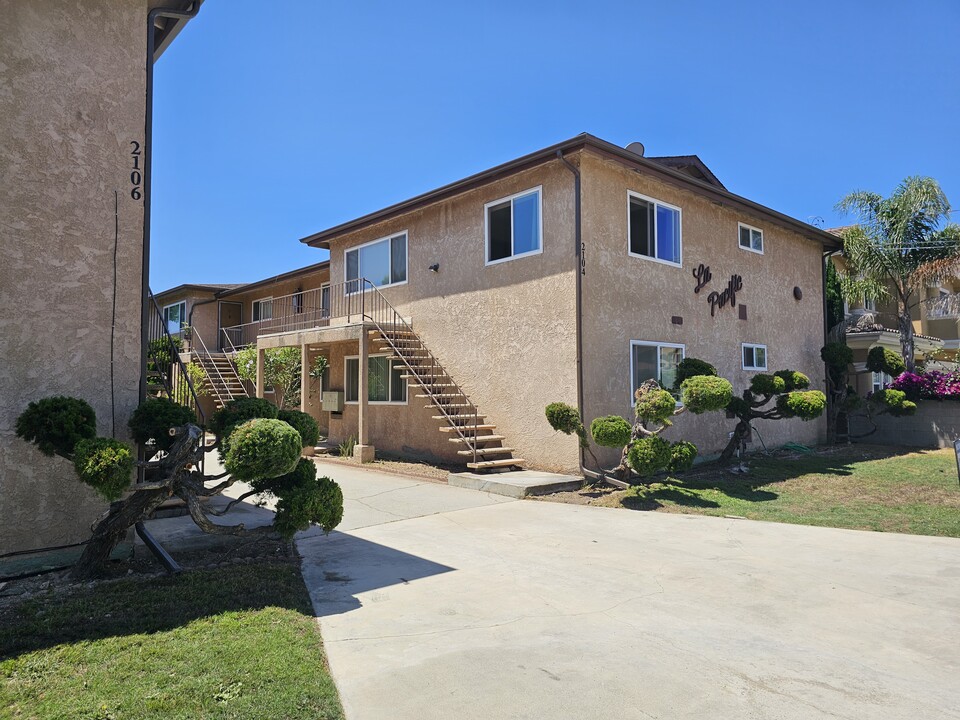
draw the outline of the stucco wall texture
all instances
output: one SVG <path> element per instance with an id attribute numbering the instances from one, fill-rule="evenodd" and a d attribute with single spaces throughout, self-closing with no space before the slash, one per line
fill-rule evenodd
<path id="1" fill-rule="evenodd" d="M 99 434 L 127 438 L 126 421 L 138 402 L 143 203 L 131 198 L 132 140 L 143 144 L 147 3 L 142 0 L 4 0 L 0 18 L 0 298 L 0 553 L 84 540 L 105 503 L 76 479 L 72 466 L 63 459 L 45 457 L 14 435 L 15 419 L 30 401 L 58 393 L 87 399 L 97 412 Z M 118 228 L 114 372 L 115 407 L 111 407 L 110 347 L 115 217 Z"/>
<path id="2" fill-rule="evenodd" d="M 584 410 L 585 420 L 614 413 L 632 420 L 630 364 L 630 340 L 684 344 L 686 357 L 697 357 L 715 365 L 720 375 L 730 380 L 738 394 L 747 387 L 754 372 L 741 369 L 741 342 L 767 345 L 769 371 L 790 368 L 808 374 L 812 389 L 824 389 L 823 366 L 818 354 L 823 343 L 821 245 L 763 219 L 720 206 L 691 191 L 665 183 L 589 154 L 583 154 L 583 230 L 586 264 L 583 286 Z M 628 255 L 628 190 L 681 208 L 682 268 Z M 697 416 L 683 412 L 663 437 L 672 440 L 687 439 L 697 444 L 704 455 L 721 451 L 735 423 L 719 412 Z M 756 428 L 768 447 L 791 441 L 814 444 L 826 432 L 823 419 L 814 421 L 757 421 Z M 712 290 L 722 291 L 733 273 L 743 276 L 743 288 L 737 295 L 737 307 L 718 308 L 712 317 L 706 295 Z M 764 251 L 762 255 L 738 247 L 738 221 L 764 230 Z M 698 293 L 692 271 L 701 263 L 710 266 L 713 280 Z M 739 305 L 747 306 L 747 320 L 739 320 Z M 794 287 L 800 287 L 804 296 L 798 301 L 792 296 Z M 672 317 L 682 317 L 682 324 L 673 324 Z M 615 450 L 605 455 L 613 463 Z"/>

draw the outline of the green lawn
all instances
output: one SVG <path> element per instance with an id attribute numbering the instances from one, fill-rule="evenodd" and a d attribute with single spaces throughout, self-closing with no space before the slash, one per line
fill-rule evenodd
<path id="1" fill-rule="evenodd" d="M 780 451 L 772 455 L 751 457 L 749 475 L 736 475 L 714 465 L 701 466 L 683 476 L 624 491 L 594 493 L 582 491 L 591 504 L 635 509 L 723 516 L 732 515 L 760 520 L 892 532 L 960 537 L 960 489 L 953 450 L 921 451 L 863 445 L 820 448 L 812 455 Z"/>
<path id="2" fill-rule="evenodd" d="M 338 696 L 327 669 L 319 632 L 298 567 L 290 564 L 261 562 L 167 576 L 123 579 L 65 595 L 36 598 L 0 612 L 0 718 L 67 718 L 75 720 L 242 718 L 343 718 Z"/>

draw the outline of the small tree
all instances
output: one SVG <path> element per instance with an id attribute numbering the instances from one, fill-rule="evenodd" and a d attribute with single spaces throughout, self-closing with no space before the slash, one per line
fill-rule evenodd
<path id="1" fill-rule="evenodd" d="M 140 443 L 149 447 L 154 459 L 142 464 L 152 476 L 150 481 L 129 487 L 137 464 L 128 445 L 113 439 L 95 437 L 95 413 L 86 401 L 55 396 L 30 404 L 17 420 L 17 435 L 48 455 L 58 455 L 72 460 L 77 476 L 107 500 L 118 500 L 97 524 L 82 556 L 72 570 L 73 578 L 84 579 L 98 574 L 130 527 L 149 516 L 165 500 L 174 496 L 183 499 L 194 522 L 207 533 L 253 536 L 275 535 L 290 540 L 296 531 L 316 522 L 329 532 L 338 523 L 342 513 L 342 495 L 333 480 L 318 477 L 301 464 L 301 449 L 312 439 L 313 428 L 300 417 L 294 418 L 301 430 L 277 418 L 277 408 L 261 399 L 247 398 L 229 403 L 212 417 L 210 425 L 217 441 L 209 448 L 203 444 L 203 430 L 192 423 L 193 412 L 166 399 L 149 399 L 134 414 L 129 422 L 132 435 Z M 248 530 L 242 525 L 215 524 L 209 516 L 222 515 L 243 499 L 259 492 L 277 497 L 277 513 L 272 526 Z M 222 493 L 240 479 L 255 487 L 219 511 L 207 508 L 202 500 Z M 204 451 L 218 447 L 228 473 L 209 477 L 198 470 Z"/>
<path id="2" fill-rule="evenodd" d="M 300 402 L 302 363 L 301 350 L 296 347 L 267 348 L 264 353 L 264 383 L 273 387 L 278 408 L 285 409 L 298 407 Z M 235 357 L 238 374 L 242 379 L 256 383 L 257 348 L 252 346 L 239 350 Z"/>

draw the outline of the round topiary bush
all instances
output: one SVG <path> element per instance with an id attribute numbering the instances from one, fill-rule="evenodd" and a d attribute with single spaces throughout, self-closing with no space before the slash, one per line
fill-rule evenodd
<path id="1" fill-rule="evenodd" d="M 223 439 L 225 435 L 229 435 L 229 429 L 255 418 L 263 418 L 276 419 L 279 412 L 278 408 L 267 400 L 260 398 L 238 398 L 227 403 L 212 415 L 209 424 L 210 430 L 219 438 Z"/>
<path id="2" fill-rule="evenodd" d="M 62 396 L 54 396 L 31 402 L 18 418 L 15 427 L 16 435 L 26 441 L 35 443 L 42 453 L 49 456 L 56 454 L 69 457 L 73 454 L 75 445 L 81 440 L 94 438 L 96 434 L 96 417 L 93 408 L 84 400 Z"/>
<path id="3" fill-rule="evenodd" d="M 303 448 L 315 446 L 319 439 L 320 431 L 318 423 L 313 417 L 306 413 L 295 410 L 281 410 L 278 414 L 277 419 L 287 423 L 296 429 L 301 436 L 302 446 Z"/>
<path id="4" fill-rule="evenodd" d="M 290 540 L 297 531 L 305 530 L 312 524 L 320 525 L 325 532 L 329 532 L 341 522 L 343 510 L 343 496 L 339 485 L 328 477 L 316 477 L 316 467 L 311 460 L 301 459 L 294 470 L 288 474 L 275 479 L 273 492 L 278 498 L 273 527 L 284 537 Z"/>
<path id="5" fill-rule="evenodd" d="M 762 374 L 756 374 L 751 380 L 750 391 L 756 395 L 770 396 L 785 392 L 786 390 L 786 383 L 784 379 L 776 375 Z"/>
<path id="6" fill-rule="evenodd" d="M 111 501 L 118 499 L 130 484 L 135 466 L 135 460 L 128 446 L 120 441 L 109 438 L 95 438 L 78 441 L 74 450 L 74 466 L 79 479 L 96 490 L 101 496 Z"/>
<path id="7" fill-rule="evenodd" d="M 300 435 L 293 427 L 286 423 L 275 419 L 258 418 L 249 421 L 235 428 L 230 435 L 229 446 L 224 459 L 224 467 L 235 479 L 248 482 L 280 476 L 292 471 L 300 458 L 302 448 Z"/>
<path id="8" fill-rule="evenodd" d="M 803 390 L 809 387 L 810 382 L 808 376 L 798 371 L 786 369 L 775 372 L 774 376 L 780 378 L 784 381 L 785 389 L 788 392 L 796 390 Z"/>
<path id="9" fill-rule="evenodd" d="M 654 381 L 645 381 L 635 392 L 635 410 L 637 417 L 645 421 L 664 422 L 673 415 L 676 410 L 676 400 L 669 392 L 663 389 Z"/>
<path id="10" fill-rule="evenodd" d="M 630 468 L 641 477 L 647 477 L 666 468 L 671 459 L 671 451 L 670 444 L 658 435 L 645 437 L 635 442 L 631 447 L 628 453 L 627 462 Z"/>
<path id="11" fill-rule="evenodd" d="M 606 447 L 622 448 L 630 441 L 632 428 L 629 422 L 620 416 L 611 415 L 594 419 L 591 424 L 590 431 L 595 442 L 599 445 Z"/>
<path id="12" fill-rule="evenodd" d="M 176 439 L 169 434 L 169 429 L 182 426 L 188 423 L 196 423 L 197 419 L 194 411 L 169 399 L 160 398 L 146 400 L 135 410 L 128 422 L 128 426 L 134 441 L 140 444 L 144 444 L 153 439 L 158 450 L 168 451 Z"/>
<path id="13" fill-rule="evenodd" d="M 698 454 L 698 449 L 693 443 L 686 441 L 679 441 L 674 443 L 670 447 L 670 459 L 667 469 L 671 472 L 682 472 L 691 469 Z"/>
<path id="14" fill-rule="evenodd" d="M 899 417 L 912 415 L 916 412 L 917 406 L 913 401 L 907 400 L 907 396 L 905 392 L 894 389 L 887 388 L 874 392 L 870 397 L 870 403 L 884 407 L 892 416 Z"/>
<path id="15" fill-rule="evenodd" d="M 583 427 L 578 410 L 570 405 L 562 402 L 555 402 L 546 406 L 545 413 L 548 422 L 553 429 L 568 434 L 579 433 Z"/>
<path id="16" fill-rule="evenodd" d="M 851 348 L 844 343 L 832 342 L 824 346 L 821 350 L 821 357 L 825 364 L 835 371 L 844 372 L 853 361 L 853 352 Z"/>
<path id="17" fill-rule="evenodd" d="M 822 414 L 826 406 L 826 397 L 821 391 L 795 391 L 783 395 L 777 399 L 777 410 L 785 417 L 797 417 L 805 421 L 815 419 Z"/>
<path id="18" fill-rule="evenodd" d="M 674 388 L 679 389 L 682 385 L 684 381 L 692 377 L 703 376 L 717 376 L 718 372 L 713 365 L 705 361 L 695 358 L 689 357 L 680 361 L 677 370 L 677 376 L 674 383 Z"/>
<path id="19" fill-rule="evenodd" d="M 691 413 L 698 414 L 719 410 L 727 407 L 733 397 L 733 388 L 731 383 L 724 378 L 706 375 L 697 375 L 684 380 L 681 386 L 681 400 L 683 404 Z"/>
<path id="20" fill-rule="evenodd" d="M 902 356 L 886 348 L 877 345 L 868 352 L 866 368 L 872 372 L 881 373 L 886 373 L 892 377 L 896 377 L 906 371 L 905 364 Z"/>

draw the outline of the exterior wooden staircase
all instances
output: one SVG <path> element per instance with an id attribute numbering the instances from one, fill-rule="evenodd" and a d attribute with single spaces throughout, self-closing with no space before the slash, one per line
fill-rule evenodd
<path id="1" fill-rule="evenodd" d="M 397 316 L 398 321 L 388 325 L 375 322 L 377 329 L 370 331 L 371 340 L 378 350 L 391 353 L 391 359 L 402 361 L 407 370 L 404 376 L 410 386 L 421 390 L 414 397 L 428 401 L 425 407 L 438 411 L 432 418 L 441 423 L 440 432 L 450 434 L 449 441 L 458 446 L 457 454 L 470 459 L 466 464 L 469 469 L 488 471 L 505 471 L 521 467 L 526 460 L 513 457 L 514 450 L 503 444 L 505 437 L 494 433 L 496 426 L 485 422 L 486 418 L 451 377 L 412 328 Z"/>
<path id="2" fill-rule="evenodd" d="M 219 409 L 232 400 L 249 396 L 247 389 L 237 372 L 236 367 L 231 357 L 224 353 L 210 353 L 194 328 L 193 333 L 193 348 L 198 360 L 206 375 L 207 385 L 211 390 L 215 407 Z"/>

